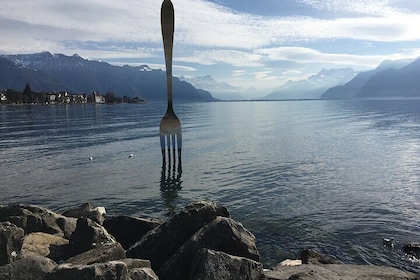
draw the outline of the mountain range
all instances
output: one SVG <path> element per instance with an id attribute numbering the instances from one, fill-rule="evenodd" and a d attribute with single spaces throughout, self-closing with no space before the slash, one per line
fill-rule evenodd
<path id="1" fill-rule="evenodd" d="M 76 54 L 71 56 L 46 52 L 31 54 L 7 55 L 0 55 L 0 90 L 7 89 L 23 90 L 27 82 L 33 91 L 66 91 L 80 94 L 84 93 L 89 94 L 94 91 L 104 95 L 108 92 L 112 92 L 117 96 L 138 97 L 147 101 L 160 100 L 166 100 L 166 75 L 164 71 L 151 69 L 146 65 L 134 67 L 126 65 L 118 66 L 104 62 L 85 59 Z M 268 100 L 291 99 L 338 99 L 361 98 L 420 98 L 420 58 L 391 61 L 384 61 L 374 70 L 357 73 L 351 68 L 331 69 L 323 69 L 318 73 L 306 79 L 295 81 L 290 80 L 277 90 L 259 99 Z M 173 78 L 174 100 L 191 101 L 214 101 L 218 99 L 231 100 L 243 100 L 245 95 L 249 95 L 245 89 L 216 81 L 210 76 Z"/>
<path id="2" fill-rule="evenodd" d="M 213 79 L 211 75 L 207 75 L 202 77 L 188 77 L 182 76 L 178 78 L 183 81 L 190 83 L 195 87 L 211 92 L 212 96 L 219 99 L 224 100 L 242 100 L 246 98 L 240 93 L 245 90 L 242 88 L 233 86 L 225 82 L 219 82 Z"/>
<path id="3" fill-rule="evenodd" d="M 350 81 L 342 85 L 336 86 L 329 89 L 321 96 L 321 99 L 338 99 L 361 98 L 391 98 L 420 97 L 420 59 L 404 59 L 406 60 L 388 61 L 390 60 L 382 62 L 376 69 L 360 73 Z"/>
<path id="4" fill-rule="evenodd" d="M 290 80 L 288 81 L 276 91 L 269 94 L 261 99 L 268 100 L 300 99 L 318 99 L 331 87 L 343 84 L 353 79 L 357 73 L 351 68 L 339 68 L 337 69 L 323 69 L 318 73 L 306 79 L 294 81 Z"/>
<path id="5" fill-rule="evenodd" d="M 134 67 L 126 65 L 122 66 L 117 66 L 104 62 L 85 59 L 76 54 L 72 56 L 68 56 L 61 54 L 52 54 L 48 51 L 34 54 L 0 55 L 0 90 L 9 88 L 19 90 L 24 88 L 27 82 L 33 91 L 67 91 L 80 94 L 84 93 L 89 94 L 95 91 L 101 94 L 112 92 L 117 96 L 138 97 L 147 101 L 166 99 L 166 74 L 161 70 L 154 70 L 145 65 Z M 209 92 L 195 87 L 189 83 L 173 77 L 173 90 L 174 100 L 193 101 L 211 101 L 215 100 Z"/>

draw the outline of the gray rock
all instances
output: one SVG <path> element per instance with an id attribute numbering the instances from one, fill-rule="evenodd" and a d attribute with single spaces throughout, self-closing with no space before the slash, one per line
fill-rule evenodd
<path id="1" fill-rule="evenodd" d="M 22 244 L 22 240 L 21 240 L 24 235 L 24 230 L 9 222 L 1 222 L 0 225 L 0 266 L 10 263 L 16 259 L 17 255 L 21 248 Z"/>
<path id="2" fill-rule="evenodd" d="M 75 220 L 69 219 L 65 217 L 40 206 L 17 204 L 12 204 L 14 205 L 0 206 L 0 221 L 8 221 L 19 227 L 23 228 L 26 234 L 33 232 L 43 232 L 58 235 L 63 237 L 70 236 L 72 229 L 74 230 Z"/>
<path id="3" fill-rule="evenodd" d="M 156 271 L 161 279 L 186 279 L 189 274 L 192 263 L 196 255 L 201 249 L 206 248 L 236 256 L 248 258 L 258 262 L 259 260 L 259 254 L 255 244 L 255 238 L 253 234 L 247 230 L 239 223 L 229 218 L 222 217 L 218 217 L 201 229 L 195 234 L 166 262 Z"/>
<path id="4" fill-rule="evenodd" d="M 202 249 L 195 257 L 192 266 L 189 279 L 194 280 L 260 280 L 263 274 L 263 265 L 260 263 L 250 259 L 230 255 L 222 252 L 206 249 Z"/>
<path id="5" fill-rule="evenodd" d="M 136 259 L 132 259 L 126 258 L 128 259 L 122 259 L 118 261 L 124 262 L 127 266 L 128 270 L 128 276 L 129 276 L 131 280 L 156 280 L 159 278 L 151 268 L 151 264 L 149 260 Z"/>
<path id="6" fill-rule="evenodd" d="M 126 259 L 122 259 L 118 260 L 121 261 L 125 263 L 127 265 L 128 269 L 141 268 L 151 268 L 151 264 L 149 260 L 138 259 L 124 258 Z"/>
<path id="7" fill-rule="evenodd" d="M 126 264 L 122 262 L 118 261 L 111 261 L 113 262 L 101 263 L 97 263 L 89 265 L 76 265 L 65 263 L 66 264 L 61 264 L 52 272 L 48 275 L 47 280 L 80 280 L 84 279 L 89 280 L 129 280 L 128 275 L 128 270 Z"/>
<path id="8" fill-rule="evenodd" d="M 65 261 L 67 263 L 71 263 L 75 265 L 88 265 L 96 263 L 102 263 L 121 259 L 125 259 L 125 251 L 120 244 L 117 242 L 115 243 L 104 244 L 100 246 L 70 258 Z"/>
<path id="9" fill-rule="evenodd" d="M 317 280 L 353 280 L 357 279 L 370 280 L 406 280 L 410 279 L 414 280 L 417 278 L 414 274 L 389 267 L 365 265 L 355 265 L 333 264 L 320 265 L 308 264 L 307 265 L 284 267 L 280 268 L 277 270 L 268 270 L 264 271 L 265 279 L 268 280 L 302 280 L 306 279 Z"/>
<path id="10" fill-rule="evenodd" d="M 151 268 L 137 268 L 129 270 L 128 275 L 129 276 L 131 280 L 158 280 L 159 278 Z"/>
<path id="11" fill-rule="evenodd" d="M 112 243 L 116 243 L 116 241 L 106 230 L 106 229 L 97 223 L 87 218 L 79 218 L 77 221 L 77 225 L 75 230 L 70 237 L 69 242 L 69 247 L 67 251 L 66 257 L 68 258 L 82 253 L 105 244 Z"/>
<path id="12" fill-rule="evenodd" d="M 420 243 L 412 243 L 408 244 L 404 244 L 403 246 L 403 249 L 406 254 L 408 254 L 412 255 L 418 259 L 420 259 Z"/>
<path id="13" fill-rule="evenodd" d="M 102 225 L 105 219 L 105 213 L 106 215 L 105 208 L 103 207 L 98 207 L 94 208 L 90 203 L 85 203 L 80 206 L 76 208 L 67 210 L 62 214 L 67 217 L 82 218 L 80 217 L 88 218 L 96 222 L 101 225 Z"/>
<path id="14" fill-rule="evenodd" d="M 44 280 L 49 273 L 54 270 L 57 265 L 54 261 L 45 257 L 41 256 L 30 256 L 32 257 L 23 258 L 15 261 L 11 263 L 0 267 L 0 279 L 9 280 Z"/>
<path id="15" fill-rule="evenodd" d="M 309 249 L 303 249 L 300 255 L 300 259 L 301 259 L 303 264 L 335 264 L 339 263 L 338 261 L 333 258 L 332 257 L 323 255 L 316 251 Z"/>
<path id="16" fill-rule="evenodd" d="M 61 216 L 59 216 L 56 221 L 57 224 L 63 232 L 63 238 L 68 239 L 69 239 L 72 234 L 76 228 L 77 224 L 77 220 L 76 218 Z"/>
<path id="17" fill-rule="evenodd" d="M 204 226 L 218 216 L 230 217 L 230 215 L 226 208 L 210 201 L 199 201 L 188 205 L 174 215 L 167 221 L 147 233 L 142 239 L 127 250 L 127 257 L 146 259 L 151 261 L 152 267 L 155 271 L 173 255 L 188 239 Z"/>
<path id="18" fill-rule="evenodd" d="M 20 253 L 20 257 L 28 257 L 37 255 L 47 257 L 55 261 L 55 262 L 59 262 L 63 260 L 69 242 L 68 240 L 58 236 L 45 233 L 38 232 L 34 232 L 29 234 L 24 237 L 22 247 Z"/>
<path id="19" fill-rule="evenodd" d="M 154 228 L 162 224 L 162 222 L 154 219 L 149 219 L 139 218 L 127 216 L 117 216 L 115 217 L 106 218 L 103 225 L 111 235 L 115 237 L 118 242 L 120 242 L 123 248 L 127 249 L 131 246 L 137 242 L 148 232 Z"/>

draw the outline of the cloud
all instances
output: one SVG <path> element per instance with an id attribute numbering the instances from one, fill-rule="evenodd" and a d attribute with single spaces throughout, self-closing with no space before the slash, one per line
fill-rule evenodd
<path id="1" fill-rule="evenodd" d="M 413 56 L 417 52 L 410 51 L 405 55 L 393 54 L 395 55 L 361 55 L 337 53 L 326 53 L 318 51 L 314 49 L 302 47 L 280 47 L 276 48 L 267 48 L 256 51 L 267 60 L 272 61 L 293 61 L 294 63 L 305 64 L 326 64 L 332 67 L 349 66 L 353 66 L 357 67 L 361 66 L 374 68 L 381 62 L 388 57 L 389 58 L 400 59 Z"/>
<path id="2" fill-rule="evenodd" d="M 320 10 L 324 10 L 332 12 L 341 13 L 346 12 L 362 14 L 371 15 L 381 16 L 393 14 L 398 13 L 400 9 L 389 6 L 390 1 L 386 0 L 342 0 L 338 1 L 330 0 L 297 0 L 297 1 L 315 8 Z"/>
<path id="3" fill-rule="evenodd" d="M 225 50 L 214 49 L 210 50 L 206 50 L 194 51 L 187 56 L 173 58 L 177 61 L 187 62 L 192 63 L 198 63 L 204 65 L 210 65 L 222 63 L 240 67 L 244 66 L 251 67 L 259 67 L 263 66 L 262 61 L 261 55 L 256 53 L 237 50 Z"/>
<path id="4" fill-rule="evenodd" d="M 404 9 L 393 8 L 388 5 L 390 1 L 350 1 L 298 0 L 315 8 L 331 11 L 343 10 L 356 14 L 343 18 L 338 18 L 330 20 L 296 16 L 280 17 L 265 17 L 242 13 L 237 13 L 216 4 L 201 0 L 179 0 L 175 3 L 176 15 L 176 44 L 194 47 L 254 49 L 290 41 L 344 38 L 391 42 L 405 40 L 416 40 L 420 38 L 420 33 L 416 31 L 420 20 L 419 15 L 406 12 Z M 40 0 L 36 1 L 28 0 L 3 0 L 0 15 L 2 25 L 1 38 L 8 38 L 12 33 L 30 40 L 44 42 L 51 45 L 51 42 L 73 41 L 78 42 L 115 42 L 148 43 L 161 44 L 160 24 L 160 1 L 152 0 L 135 1 L 131 0 L 64 0 L 60 1 Z"/>
<path id="5" fill-rule="evenodd" d="M 252 77 L 263 81 L 267 84 L 282 75 L 290 77 L 292 73 L 300 77 L 317 71 L 317 67 L 361 66 L 374 69 L 382 60 L 420 56 L 420 33 L 417 29 L 420 24 L 420 5 L 418 1 L 400 0 L 293 0 L 309 9 L 305 16 L 283 13 L 278 16 L 264 16 L 235 11 L 219 4 L 204 0 L 175 0 L 175 40 L 174 51 L 175 71 L 199 71 L 200 66 L 213 66 L 234 67 L 225 71 L 238 81 Z M 58 1 L 44 0 L 3 0 L 0 12 L 0 36 L 3 40 L 0 46 L 0 53 L 5 54 L 48 51 L 70 55 L 77 53 L 84 57 L 117 63 L 146 63 L 161 68 L 164 64 L 160 23 L 160 6 L 162 2 L 157 0 L 62 0 Z M 349 42 L 353 43 L 351 47 L 345 44 Z"/>

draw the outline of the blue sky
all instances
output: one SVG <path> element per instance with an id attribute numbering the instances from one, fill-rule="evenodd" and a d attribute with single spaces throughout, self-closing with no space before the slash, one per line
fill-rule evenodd
<path id="1" fill-rule="evenodd" d="M 261 96 L 269 93 L 289 80 L 301 80 L 318 72 L 323 68 L 336 68 L 351 67 L 357 71 L 374 69 L 381 61 L 420 57 L 420 1 L 414 0 L 172 0 L 175 10 L 174 76 L 201 76 L 210 75 L 216 80 L 246 89 L 253 88 L 251 95 Z M 160 28 L 160 0 L 3 0 L 0 12 L 0 54 L 33 53 L 43 51 L 71 55 L 75 53 L 90 59 L 100 60 L 119 65 L 128 64 L 132 65 L 147 64 L 154 68 L 164 68 L 164 62 Z"/>

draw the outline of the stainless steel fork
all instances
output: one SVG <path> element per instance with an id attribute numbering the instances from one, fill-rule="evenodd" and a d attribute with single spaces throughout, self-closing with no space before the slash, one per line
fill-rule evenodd
<path id="1" fill-rule="evenodd" d="M 173 110 L 172 77 L 172 63 L 173 49 L 174 27 L 174 12 L 173 5 L 170 0 L 164 0 L 161 7 L 161 26 L 163 41 L 166 69 L 167 91 L 167 110 L 160 123 L 160 138 L 163 162 L 163 166 L 166 166 L 181 169 L 181 159 L 182 137 L 181 123 Z"/>

